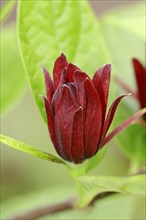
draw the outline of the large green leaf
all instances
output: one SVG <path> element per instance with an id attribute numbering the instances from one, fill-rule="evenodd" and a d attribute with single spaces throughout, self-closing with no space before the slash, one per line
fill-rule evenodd
<path id="1" fill-rule="evenodd" d="M 133 77 L 133 70 L 131 62 L 132 57 L 136 57 L 144 61 L 145 53 L 145 4 L 146 3 L 142 2 L 140 4 L 132 5 L 134 6 L 124 7 L 124 8 L 120 10 L 116 10 L 111 12 L 105 16 L 101 17 L 100 21 L 101 23 L 101 29 L 107 46 L 108 46 L 112 60 L 112 61 L 114 68 L 114 73 L 128 82 L 129 85 L 134 86 L 135 82 L 134 78 Z"/>
<path id="2" fill-rule="evenodd" d="M 19 32 L 20 44 L 25 65 L 26 66 L 33 94 L 39 108 L 44 115 L 44 109 L 42 100 L 38 96 L 45 93 L 44 83 L 41 68 L 40 70 L 39 64 L 46 66 L 51 74 L 53 65 L 56 58 L 63 52 L 67 55 L 69 61 L 74 63 L 82 69 L 90 74 L 90 76 L 94 74 L 95 70 L 101 65 L 109 61 L 109 56 L 100 33 L 100 28 L 94 15 L 90 7 L 86 1 L 62 1 L 64 0 L 56 1 L 52 0 L 48 1 L 42 1 L 40 4 L 40 0 L 31 0 L 27 1 L 19 0 Z"/>
<path id="3" fill-rule="evenodd" d="M 31 146 L 27 144 L 14 139 L 3 135 L 0 135 L 0 142 L 5 144 L 13 148 L 21 151 L 35 156 L 41 158 L 45 160 L 54 162 L 59 163 L 65 164 L 66 163 L 62 160 L 48 153 L 43 152 L 38 149 Z"/>
<path id="4" fill-rule="evenodd" d="M 119 219 L 123 220 L 128 219 L 139 219 L 144 220 L 145 213 L 145 209 L 144 202 L 145 198 L 136 196 L 128 195 L 119 195 L 117 194 L 97 201 L 95 205 L 91 207 L 84 209 L 79 209 L 65 210 L 65 211 L 44 216 L 39 218 L 41 220 L 45 219 L 50 220 L 64 219 L 65 220 L 73 219 L 76 220 L 80 219 L 95 220 L 107 220 L 111 219 L 115 220 Z M 7 219 L 13 217 L 17 215 L 23 215 L 23 214 L 33 210 L 37 210 L 41 207 L 46 207 L 46 205 L 58 204 L 61 202 L 63 202 L 70 197 L 74 196 L 74 190 L 67 186 L 63 187 L 59 186 L 61 187 L 56 188 L 44 189 L 38 192 L 36 192 L 26 195 L 20 196 L 9 201 L 1 205 L 1 219 Z"/>
<path id="5" fill-rule="evenodd" d="M 1 29 L 1 43 L 0 41 L 1 49 L 1 57 L 0 61 L 1 69 L 1 113 L 3 113 L 7 110 L 21 97 L 24 92 L 24 90 L 26 87 L 26 82 L 24 69 L 21 62 L 17 44 L 16 37 L 16 32 L 14 24 L 9 26 L 3 27 Z"/>
<path id="6" fill-rule="evenodd" d="M 141 175 L 126 177 L 103 176 L 86 176 L 78 177 L 77 182 L 78 180 L 79 187 L 81 184 L 80 195 L 79 206 L 82 207 L 86 206 L 98 193 L 105 192 L 118 192 L 126 194 L 139 195 L 144 195 L 146 194 L 145 187 L 145 181 L 146 175 L 144 174 Z"/>

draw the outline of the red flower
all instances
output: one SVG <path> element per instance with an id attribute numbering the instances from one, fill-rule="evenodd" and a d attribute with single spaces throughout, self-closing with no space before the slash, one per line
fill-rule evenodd
<path id="1" fill-rule="evenodd" d="M 129 86 L 123 82 L 122 81 L 122 80 L 118 78 L 117 80 L 122 87 L 123 87 L 125 91 L 130 92 L 131 92 L 137 101 L 138 101 L 140 108 L 145 108 L 146 106 L 146 67 L 143 66 L 138 59 L 134 58 L 132 60 L 135 76 L 137 87 L 137 91 L 133 92 L 131 88 L 129 88 Z M 143 118 L 145 121 L 146 123 L 146 112 L 143 116 Z"/>
<path id="2" fill-rule="evenodd" d="M 46 86 L 47 97 L 43 97 L 44 100 L 49 130 L 52 141 L 57 152 L 63 159 L 77 164 L 95 155 L 100 148 L 115 135 L 115 133 L 106 140 L 105 136 L 113 120 L 118 104 L 125 95 L 119 97 L 113 102 L 106 117 L 107 102 L 108 100 L 111 66 L 108 64 L 97 70 L 92 80 L 91 80 L 87 74 L 83 72 L 76 66 L 70 63 L 68 63 L 64 54 L 62 54 L 56 61 L 54 65 L 53 76 L 53 81 L 45 68 L 43 68 Z"/>
<path id="3" fill-rule="evenodd" d="M 138 90 L 137 92 L 137 96 L 139 103 L 140 107 L 142 108 L 146 107 L 146 67 L 145 67 L 136 59 L 131 60 L 133 61 L 133 64 L 135 76 Z M 143 115 L 143 116 L 146 122 L 146 114 Z"/>

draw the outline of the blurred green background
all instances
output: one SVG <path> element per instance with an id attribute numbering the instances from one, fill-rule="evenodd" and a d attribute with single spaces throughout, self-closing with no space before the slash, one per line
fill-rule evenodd
<path id="1" fill-rule="evenodd" d="M 7 96 L 11 98 L 13 103 L 13 95 L 18 97 L 16 106 L 13 104 L 10 109 L 6 111 L 6 113 L 2 115 L 1 122 L 1 133 L 29 144 L 42 150 L 57 155 L 50 140 L 47 127 L 44 123 L 34 101 L 26 79 L 23 68 L 17 69 L 10 69 L 9 64 L 11 60 L 12 65 L 18 65 L 17 59 L 14 59 L 13 54 L 13 38 L 11 40 L 4 51 L 2 60 L 5 64 L 2 75 L 3 88 L 7 90 Z M 9 148 L 3 145 L 1 149 L 1 203 L 5 202 L 14 197 L 37 191 L 44 189 L 48 189 L 52 187 L 56 187 L 69 185 L 74 187 L 74 184 L 65 167 L 54 163 L 48 162 L 42 160 L 18 151 Z M 92 173 L 103 175 L 125 175 L 129 167 L 129 161 L 113 142 L 108 150 L 104 159 L 99 166 Z M 132 5 L 137 1 L 115 1 L 109 0 L 99 1 L 91 0 L 90 3 L 97 16 L 106 14 L 107 10 L 122 6 L 123 5 Z M 16 11 L 14 10 L 11 15 L 2 26 L 2 31 L 15 21 L 15 15 Z M 6 80 L 11 76 L 12 70 L 18 72 L 18 76 L 16 82 L 14 77 L 10 80 Z M 17 87 L 22 80 L 24 84 L 21 89 L 14 93 L 15 87 Z M 12 82 L 12 87 L 6 83 L 8 82 Z M 144 215 L 144 213 L 141 213 L 141 220 Z M 6 38 L 4 35 L 1 37 Z M 96 6 L 98 1 L 98 7 Z"/>

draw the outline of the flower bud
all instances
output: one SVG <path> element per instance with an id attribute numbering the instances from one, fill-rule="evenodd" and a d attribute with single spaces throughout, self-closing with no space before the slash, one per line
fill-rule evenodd
<path id="1" fill-rule="evenodd" d="M 45 68 L 43 68 L 44 75 L 45 79 L 47 97 L 43 97 L 45 105 L 49 131 L 52 141 L 57 152 L 63 159 L 78 164 L 82 162 L 86 159 L 93 157 L 101 147 L 104 140 L 106 134 L 111 124 L 116 110 L 119 103 L 124 96 L 121 96 L 113 102 L 109 111 L 106 118 L 106 111 L 109 91 L 110 75 L 111 69 L 111 65 L 107 64 L 96 71 L 92 80 L 89 77 L 86 73 L 81 71 L 78 67 L 68 62 L 64 54 L 62 54 L 56 61 L 54 65 L 53 74 L 53 81 Z"/>

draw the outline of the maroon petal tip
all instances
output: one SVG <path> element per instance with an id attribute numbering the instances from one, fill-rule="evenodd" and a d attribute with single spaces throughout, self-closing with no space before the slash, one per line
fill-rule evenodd
<path id="1" fill-rule="evenodd" d="M 112 66 L 111 64 L 106 64 L 105 67 L 108 67 L 111 72 Z"/>
<path id="2" fill-rule="evenodd" d="M 140 61 L 136 58 L 134 58 L 136 57 L 132 58 L 133 65 L 135 63 L 140 63 Z"/>
<path id="3" fill-rule="evenodd" d="M 48 74 L 50 73 L 47 71 L 46 67 L 41 64 L 39 64 L 39 65 L 43 72 L 44 76 L 44 77 Z"/>
<path id="4" fill-rule="evenodd" d="M 41 64 L 39 64 L 39 65 L 45 75 L 46 73 L 49 74 L 46 68 L 46 67 Z"/>
<path id="5" fill-rule="evenodd" d="M 65 56 L 66 57 L 64 53 L 62 51 L 61 56 Z"/>
<path id="6" fill-rule="evenodd" d="M 43 99 L 47 99 L 45 96 L 41 95 L 38 96 Z"/>
<path id="7" fill-rule="evenodd" d="M 48 101 L 47 97 L 43 96 L 44 95 L 39 95 L 39 96 L 45 103 L 47 101 L 48 103 Z"/>

